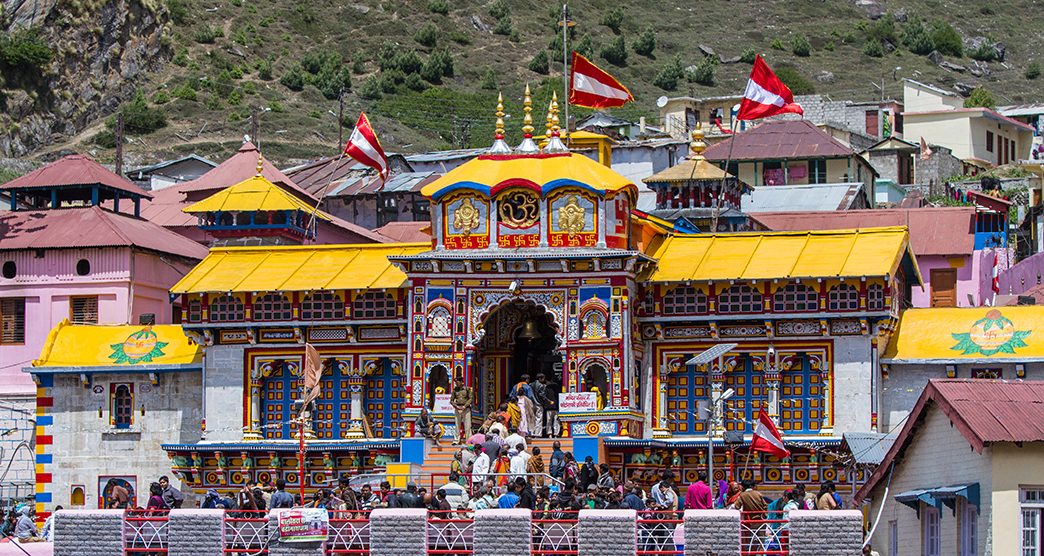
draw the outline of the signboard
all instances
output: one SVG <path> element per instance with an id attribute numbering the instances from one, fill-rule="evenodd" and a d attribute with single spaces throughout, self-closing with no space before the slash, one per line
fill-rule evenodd
<path id="1" fill-rule="evenodd" d="M 449 394 L 435 394 L 435 401 L 433 411 L 436 413 L 453 413 L 454 409 L 450 403 L 451 395 Z"/>
<path id="2" fill-rule="evenodd" d="M 277 520 L 278 538 L 279 542 L 306 542 L 325 541 L 328 536 L 328 514 L 325 508 L 300 508 L 279 512 Z"/>
<path id="3" fill-rule="evenodd" d="M 597 394 L 593 392 L 577 392 L 573 393 L 559 393 L 559 411 L 563 413 L 593 411 L 597 411 L 598 407 Z"/>

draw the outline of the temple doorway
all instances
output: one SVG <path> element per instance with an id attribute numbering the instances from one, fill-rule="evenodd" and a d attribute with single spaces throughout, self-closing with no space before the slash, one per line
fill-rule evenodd
<path id="1" fill-rule="evenodd" d="M 528 375 L 531 381 L 542 373 L 559 388 L 562 383 L 562 354 L 558 350 L 559 342 L 554 318 L 541 307 L 532 302 L 519 300 L 506 304 L 496 309 L 485 318 L 483 325 L 485 333 L 476 347 L 476 359 L 480 365 L 480 370 L 475 377 L 483 397 L 485 411 L 491 410 L 507 399 L 511 387 L 519 382 L 523 375 Z"/>

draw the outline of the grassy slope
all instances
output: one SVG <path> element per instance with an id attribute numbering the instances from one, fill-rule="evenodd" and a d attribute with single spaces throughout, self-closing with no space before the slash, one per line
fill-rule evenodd
<path id="1" fill-rule="evenodd" d="M 353 121 L 360 108 L 368 111 L 387 149 L 408 152 L 449 147 L 470 125 L 470 145 L 485 145 L 492 130 L 495 92 L 480 89 L 481 77 L 492 68 L 508 101 L 509 127 L 520 127 L 520 92 L 527 81 L 535 86 L 551 78 L 531 72 L 526 67 L 533 54 L 548 45 L 556 31 L 548 2 L 509 1 L 517 40 L 476 30 L 470 19 L 476 15 L 491 28 L 496 21 L 489 14 L 490 1 L 452 0 L 448 16 L 429 13 L 426 0 L 336 2 L 331 0 L 292 2 L 281 0 L 180 0 L 188 10 L 187 17 L 175 27 L 174 48 L 186 48 L 188 66 L 171 65 L 144 86 L 150 98 L 159 89 L 170 89 L 193 77 L 216 79 L 223 68 L 238 65 L 249 70 L 234 86 L 244 93 L 240 106 L 229 106 L 226 97 L 201 89 L 196 101 L 173 100 L 163 105 L 171 125 L 125 147 L 132 164 L 145 163 L 192 151 L 221 160 L 251 128 L 247 117 L 251 106 L 276 108 L 262 115 L 261 138 L 267 154 L 283 163 L 337 152 L 336 101 L 326 100 L 314 86 L 292 93 L 277 80 L 308 51 L 338 51 L 347 61 L 357 54 L 365 58 L 364 74 L 353 76 L 353 91 L 346 97 L 345 120 Z M 718 66 L 715 87 L 684 83 L 673 93 L 656 88 L 652 81 L 663 65 L 677 54 L 687 66 L 702 59 L 697 46 L 704 43 L 728 58 L 754 47 L 775 67 L 792 66 L 815 83 L 817 92 L 844 99 L 867 100 L 881 95 L 871 83 L 885 79 L 886 95 L 899 98 L 902 83 L 892 80 L 892 68 L 902 65 L 899 75 L 942 84 L 958 81 L 987 86 L 1001 103 L 1039 100 L 1038 81 L 1027 81 L 1022 75 L 1027 62 L 1044 57 L 1044 15 L 1030 0 L 968 1 L 920 0 L 885 0 L 886 7 L 929 18 L 943 16 L 964 35 L 988 35 L 1007 44 L 1007 64 L 991 63 L 992 75 L 983 79 L 947 72 L 904 50 L 875 59 L 864 54 L 858 24 L 867 19 L 864 12 L 845 0 L 681 1 L 623 3 L 606 0 L 576 0 L 569 3 L 580 34 L 590 33 L 598 49 L 616 36 L 599 22 L 606 10 L 621 6 L 625 15 L 622 32 L 628 44 L 628 65 L 616 68 L 596 55 L 595 60 L 629 86 L 638 101 L 625 114 L 656 117 L 655 99 L 663 94 L 703 96 L 741 92 L 750 67 L 743 63 Z M 451 49 L 456 73 L 437 90 L 388 96 L 376 101 L 359 99 L 358 92 L 367 77 L 377 71 L 376 56 L 386 40 L 427 57 L 427 50 L 412 39 L 414 32 L 430 20 L 442 31 L 438 45 Z M 786 44 L 797 33 L 807 34 L 814 48 L 811 57 L 803 58 L 769 47 L 775 38 Z M 640 31 L 651 26 L 659 43 L 652 59 L 639 56 L 630 48 Z M 88 144 L 97 127 L 60 146 L 92 150 L 101 159 L 111 158 L 113 151 Z M 274 58 L 274 80 L 259 80 L 252 64 L 265 57 Z M 220 26 L 225 33 L 212 44 L 200 44 L 192 38 L 203 28 Z M 533 113 L 541 130 L 550 82 L 534 95 L 540 107 Z M 830 85 L 813 81 L 819 71 L 831 71 L 837 79 Z M 454 31 L 466 33 L 471 44 L 456 44 L 447 36 Z M 552 76 L 561 69 L 560 53 L 552 53 Z M 987 4 L 993 15 L 979 12 Z M 250 95 L 248 81 L 258 92 Z M 833 41 L 833 52 L 823 47 Z M 969 64 L 968 57 L 953 62 Z"/>

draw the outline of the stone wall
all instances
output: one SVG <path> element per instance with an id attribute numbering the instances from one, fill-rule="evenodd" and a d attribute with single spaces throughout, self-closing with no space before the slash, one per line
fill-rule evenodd
<path id="1" fill-rule="evenodd" d="M 685 556 L 704 556 L 709 553 L 719 556 L 740 556 L 740 527 L 741 513 L 736 510 L 686 510 L 684 516 L 685 538 Z"/>
<path id="2" fill-rule="evenodd" d="M 637 516 L 635 510 L 582 510 L 579 514 L 578 555 L 583 556 L 635 556 L 637 549 Z"/>
<path id="3" fill-rule="evenodd" d="M 91 554 L 95 556 L 120 556 L 124 555 L 123 544 L 123 510 L 95 510 L 83 511 L 63 510 L 55 514 L 53 536 L 55 556 L 61 556 L 83 554 Z"/>
<path id="4" fill-rule="evenodd" d="M 791 556 L 860 556 L 863 539 L 862 528 L 862 514 L 856 510 L 826 511 L 804 510 L 794 510 L 789 513 L 790 526 L 789 543 Z"/>

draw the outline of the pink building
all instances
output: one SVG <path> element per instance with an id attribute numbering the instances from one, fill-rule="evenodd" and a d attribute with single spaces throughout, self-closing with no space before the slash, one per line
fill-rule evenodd
<path id="1" fill-rule="evenodd" d="M 180 318 L 180 308 L 171 304 L 167 290 L 209 252 L 205 247 L 181 235 L 133 215 L 147 193 L 83 155 L 70 155 L 0 187 L 11 199 L 11 211 L 0 212 L 0 324 L 0 428 L 17 429 L 17 433 L 0 438 L 0 447 L 16 449 L 19 442 L 32 442 L 35 429 L 35 406 L 36 386 L 23 369 L 37 359 L 51 329 L 64 320 L 88 324 L 171 323 Z M 34 454 L 27 450 L 15 458 L 16 463 L 0 495 L 16 497 L 31 493 L 9 488 L 23 483 L 33 485 Z M 119 210 L 132 208 L 130 215 Z M 114 210 L 102 208 L 103 202 Z"/>

